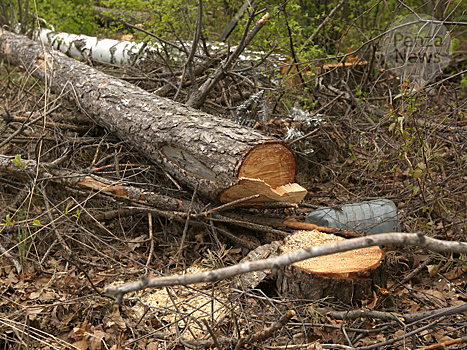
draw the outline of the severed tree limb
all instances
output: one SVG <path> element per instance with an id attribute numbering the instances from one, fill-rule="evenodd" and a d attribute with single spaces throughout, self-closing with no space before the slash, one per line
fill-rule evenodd
<path id="1" fill-rule="evenodd" d="M 361 237 L 366 234 L 362 231 L 350 231 L 352 230 L 334 228 L 321 226 L 309 223 L 294 221 L 287 220 L 282 223 L 291 229 L 300 230 L 317 230 L 321 232 L 329 233 L 333 234 L 347 238 L 352 238 Z"/>
<path id="2" fill-rule="evenodd" d="M 196 274 L 177 276 L 172 276 L 157 278 L 147 278 L 145 275 L 140 281 L 116 286 L 111 286 L 107 288 L 106 293 L 117 297 L 116 303 L 121 303 L 125 294 L 130 292 L 142 290 L 148 288 L 158 288 L 167 286 L 182 285 L 188 285 L 203 282 L 214 282 L 250 272 L 265 270 L 269 269 L 276 270 L 294 263 L 314 257 L 327 255 L 335 253 L 375 246 L 392 244 L 397 245 L 414 245 L 438 252 L 467 253 L 467 243 L 459 242 L 451 242 L 434 239 L 421 234 L 409 233 L 389 233 L 371 236 L 356 238 L 308 248 L 273 258 L 244 263 L 206 272 Z"/>
<path id="3" fill-rule="evenodd" d="M 189 217 L 200 220 L 209 220 L 228 223 L 253 230 L 263 232 L 271 233 L 283 238 L 287 236 L 287 232 L 275 229 L 265 224 L 258 224 L 219 215 L 216 211 L 222 209 L 228 208 L 249 199 L 257 198 L 257 195 L 233 202 L 201 214 L 192 214 L 192 211 L 200 212 L 202 207 L 192 201 L 181 200 L 168 196 L 158 194 L 120 182 L 113 181 L 92 174 L 88 175 L 81 173 L 51 167 L 47 164 L 42 163 L 41 179 L 67 185 L 73 188 L 92 190 L 98 193 L 120 199 L 129 200 L 133 202 L 150 206 L 150 208 L 138 207 L 130 207 L 92 215 L 84 212 L 81 217 L 84 221 L 89 222 L 109 220 L 121 216 L 129 216 L 139 213 L 153 213 L 160 216 L 186 223 Z M 20 165 L 14 163 L 11 157 L 0 155 L 0 173 L 5 173 L 34 176 L 34 170 L 37 164 L 34 160 L 26 161 Z M 249 249 L 255 249 L 256 245 L 251 244 L 227 232 L 221 231 L 224 235 L 238 244 Z"/>
<path id="4" fill-rule="evenodd" d="M 248 221 L 238 220 L 223 216 L 219 215 L 220 214 L 213 213 L 209 220 L 227 223 L 233 224 L 238 226 L 257 231 L 262 232 L 271 233 L 276 235 L 281 238 L 288 237 L 289 233 L 284 231 L 272 228 L 269 226 L 253 223 Z"/>
<path id="5" fill-rule="evenodd" d="M 41 179 L 64 184 L 71 187 L 92 190 L 107 195 L 149 205 L 153 207 L 171 211 L 187 211 L 191 204 L 191 201 L 183 201 L 169 196 L 157 194 L 134 186 L 126 185 L 124 181 L 117 181 L 109 180 L 93 174 L 85 174 L 62 169 L 58 169 L 47 164 L 42 163 Z M 14 163 L 11 157 L 0 155 L 0 173 L 6 173 L 33 176 L 35 175 L 35 169 L 37 162 L 33 160 L 24 161 L 21 165 Z"/>
<path id="6" fill-rule="evenodd" d="M 182 184 L 192 188 L 199 182 L 199 196 L 215 201 L 228 202 L 257 193 L 261 194 L 261 201 L 284 201 L 292 203 L 299 203 L 306 194 L 306 190 L 295 183 L 296 160 L 291 149 L 281 141 L 252 129 L 151 94 L 126 82 L 105 74 L 74 60 L 59 52 L 47 49 L 25 37 L 4 31 L 0 35 L 0 56 L 11 64 L 22 66 L 38 79 L 48 82 L 52 91 L 61 92 L 63 96 L 75 102 L 87 116 L 122 140 L 130 144 L 145 156 L 155 161 L 169 174 Z M 227 61 L 230 66 L 240 53 L 236 51 Z M 255 27 L 257 31 L 264 24 L 268 17 L 264 16 Z M 251 30 L 244 42 L 252 39 Z"/>
<path id="7" fill-rule="evenodd" d="M 225 237 L 231 241 L 236 245 L 252 250 L 257 249 L 258 245 L 247 240 L 240 238 L 239 236 L 232 233 L 225 227 L 221 225 L 219 225 L 220 227 L 216 226 L 216 228 L 219 232 L 221 235 Z"/>
<path id="8" fill-rule="evenodd" d="M 197 216 L 205 216 L 205 217 L 212 213 L 229 209 L 235 207 L 239 204 L 258 198 L 259 196 L 258 194 L 240 199 L 224 204 L 212 209 L 203 212 L 198 214 Z"/>
<path id="9" fill-rule="evenodd" d="M 188 216 L 201 220 L 209 220 L 227 223 L 257 231 L 271 233 L 283 238 L 289 235 L 287 232 L 273 228 L 264 224 L 257 224 L 242 220 L 238 220 L 228 217 L 222 216 L 216 213 L 216 209 L 206 212 L 206 215 L 191 214 L 190 208 L 192 205 L 192 201 L 180 200 L 169 196 L 157 194 L 146 190 L 129 185 L 126 185 L 124 181 L 120 182 L 113 181 L 92 174 L 88 175 L 81 173 L 51 167 L 47 164 L 42 163 L 41 179 L 57 183 L 61 183 L 71 187 L 92 190 L 98 193 L 121 199 L 129 200 L 133 202 L 150 206 L 152 208 L 140 208 L 130 207 L 123 210 L 112 211 L 104 213 L 91 217 L 87 214 L 83 212 L 83 220 L 90 222 L 95 221 L 109 220 L 118 216 L 129 216 L 138 213 L 151 213 L 182 222 L 186 222 Z M 33 160 L 24 161 L 21 166 L 13 162 L 12 158 L 0 155 L 0 173 L 5 173 L 34 176 L 34 170 L 37 163 Z M 193 211 L 200 212 L 201 208 L 197 203 L 193 203 Z M 250 249 L 256 248 L 240 241 L 242 246 L 246 246 Z M 256 199 L 257 195 L 245 198 Z M 235 203 L 240 203 L 245 200 L 239 200 Z M 230 207 L 228 203 L 226 207 L 222 206 L 222 208 Z"/>

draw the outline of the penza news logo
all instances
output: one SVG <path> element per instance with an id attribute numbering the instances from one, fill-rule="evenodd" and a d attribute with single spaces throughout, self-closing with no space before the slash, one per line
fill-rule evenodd
<path id="1" fill-rule="evenodd" d="M 444 26 L 442 21 L 439 21 L 431 16 L 423 15 L 411 14 L 395 22 L 382 39 L 381 45 L 385 66 L 388 71 L 400 78 L 400 83 L 408 82 L 411 86 L 421 88 L 427 83 L 432 81 L 441 74 L 443 70 L 449 64 L 451 57 L 450 49 L 451 45 L 451 39 L 449 31 Z"/>

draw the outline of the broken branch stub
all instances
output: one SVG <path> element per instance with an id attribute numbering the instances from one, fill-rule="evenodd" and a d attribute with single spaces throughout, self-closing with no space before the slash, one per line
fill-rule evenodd
<path id="1" fill-rule="evenodd" d="M 4 31 L 0 35 L 0 56 L 11 64 L 24 67 L 35 77 L 43 81 L 47 80 L 52 90 L 63 95 L 77 104 L 95 122 L 132 146 L 144 155 L 160 164 L 167 172 L 192 189 L 199 183 L 199 193 L 208 199 L 226 202 L 260 193 L 262 201 L 288 201 L 294 203 L 301 201 L 307 192 L 295 182 L 296 161 L 291 149 L 280 141 L 250 128 L 238 125 L 230 121 L 185 106 L 171 100 L 153 95 L 142 89 L 98 71 L 57 51 L 43 47 L 23 36 Z"/>

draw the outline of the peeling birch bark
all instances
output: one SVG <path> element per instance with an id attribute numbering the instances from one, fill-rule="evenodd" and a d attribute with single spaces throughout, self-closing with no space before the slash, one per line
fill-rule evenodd
<path id="1" fill-rule="evenodd" d="M 152 52 L 155 52 L 162 48 L 157 46 L 148 46 L 143 43 L 139 43 L 122 40 L 118 40 L 88 36 L 81 34 L 74 34 L 61 32 L 57 32 L 47 29 L 40 29 L 36 36 L 36 40 L 46 45 L 49 45 L 72 58 L 78 58 L 85 62 L 90 59 L 96 61 L 113 64 L 127 65 L 136 63 L 137 60 L 143 59 Z"/>

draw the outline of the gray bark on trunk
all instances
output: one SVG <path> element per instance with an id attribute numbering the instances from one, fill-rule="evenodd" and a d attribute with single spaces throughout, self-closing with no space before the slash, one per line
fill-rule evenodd
<path id="1" fill-rule="evenodd" d="M 35 77 L 47 83 L 53 91 L 73 101 L 95 122 L 131 145 L 145 156 L 157 162 L 170 174 L 175 177 L 182 183 L 192 188 L 199 182 L 199 193 L 210 199 L 226 202 L 258 193 L 262 195 L 261 201 L 279 201 L 299 202 L 307 192 L 295 183 L 296 161 L 291 149 L 279 141 L 250 128 L 241 126 L 227 120 L 188 107 L 168 99 L 156 96 L 126 82 L 100 72 L 57 51 L 30 40 L 23 36 L 4 31 L 0 35 L 0 57 L 10 64 L 23 67 Z"/>

